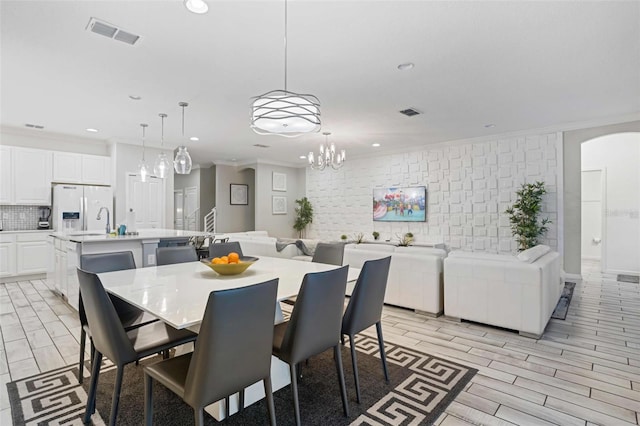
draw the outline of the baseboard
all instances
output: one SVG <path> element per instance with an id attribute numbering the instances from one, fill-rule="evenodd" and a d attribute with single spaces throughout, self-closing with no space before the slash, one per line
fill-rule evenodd
<path id="1" fill-rule="evenodd" d="M 619 275 L 636 275 L 634 276 L 640 275 L 640 271 L 622 270 L 612 269 L 608 269 L 603 271 L 603 273 Z"/>
<path id="2" fill-rule="evenodd" d="M 6 283 L 24 281 L 35 280 L 39 280 L 46 279 L 46 273 L 40 273 L 42 274 L 21 275 L 17 275 L 4 277 L 0 278 L 0 283 Z"/>
<path id="3" fill-rule="evenodd" d="M 563 276 L 565 281 L 569 281 L 579 283 L 577 282 L 581 282 L 583 278 L 582 278 L 581 274 L 574 274 L 564 273 Z"/>

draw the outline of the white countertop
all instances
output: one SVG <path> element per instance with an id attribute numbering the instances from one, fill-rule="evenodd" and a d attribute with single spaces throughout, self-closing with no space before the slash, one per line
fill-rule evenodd
<path id="1" fill-rule="evenodd" d="M 0 231 L 0 234 L 4 234 L 25 233 L 51 233 L 54 231 L 50 229 L 38 229 L 36 230 L 6 230 Z"/>
<path id="2" fill-rule="evenodd" d="M 237 288 L 259 283 L 279 277 L 277 297 L 279 301 L 298 294 L 304 275 L 308 273 L 325 271 L 335 269 L 339 266 L 280 258 L 260 257 L 258 261 L 240 275 L 226 276 L 219 275 L 201 262 L 192 262 L 103 273 L 98 274 L 105 289 L 132 304 L 154 315 L 176 328 L 184 328 L 198 325 L 202 320 L 210 291 Z M 348 281 L 355 281 L 360 273 L 359 268 L 349 268 Z"/>
<path id="3" fill-rule="evenodd" d="M 117 235 L 113 236 L 108 234 L 97 231 L 88 231 L 69 233 L 54 232 L 50 234 L 55 238 L 67 241 L 82 243 L 99 243 L 121 241 L 131 241 L 153 239 L 183 238 L 195 236 L 211 236 L 211 233 L 170 229 L 142 229 L 138 231 L 138 235 Z"/>

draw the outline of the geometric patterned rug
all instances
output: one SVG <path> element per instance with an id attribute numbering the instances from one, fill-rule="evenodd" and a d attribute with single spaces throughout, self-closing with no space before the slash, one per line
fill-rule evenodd
<path id="1" fill-rule="evenodd" d="M 575 287 L 577 283 L 571 282 L 565 282 L 564 288 L 556 306 L 550 318 L 556 319 L 565 320 L 568 312 L 568 308 L 570 304 Z"/>
<path id="2" fill-rule="evenodd" d="M 376 339 L 359 334 L 356 338 L 362 403 L 356 403 L 349 347 L 341 348 L 350 409 L 349 419 L 343 415 L 332 350 L 310 359 L 309 367 L 303 367 L 303 376 L 299 383 L 299 394 L 302 423 L 306 425 L 395 425 L 432 424 L 478 371 L 476 370 L 420 351 L 385 342 L 390 383 L 384 381 Z M 14 425 L 36 425 L 81 424 L 86 403 L 89 380 L 85 378 L 83 386 L 77 383 L 77 365 L 71 365 L 7 384 Z M 144 423 L 143 403 L 144 395 L 142 365 L 155 362 L 161 358 L 153 357 L 136 366 L 132 363 L 126 367 L 119 407 L 118 425 L 139 425 Z M 154 388 L 154 425 L 172 425 L 193 424 L 193 410 L 173 393 L 156 384 Z M 107 360 L 102 367 L 98 389 L 96 414 L 92 418 L 92 425 L 108 424 L 115 369 Z M 267 409 L 263 400 L 220 422 L 205 414 L 205 424 L 238 425 L 268 424 Z M 274 393 L 277 423 L 281 425 L 294 424 L 290 385 Z"/>

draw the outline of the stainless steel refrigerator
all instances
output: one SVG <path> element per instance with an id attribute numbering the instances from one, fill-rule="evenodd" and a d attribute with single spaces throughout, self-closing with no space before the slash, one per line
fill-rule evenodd
<path id="1" fill-rule="evenodd" d="M 102 207 L 107 207 L 109 214 L 110 225 L 113 229 L 113 192 L 111 187 L 105 186 L 92 186 L 68 184 L 58 184 L 53 186 L 53 226 L 55 231 L 68 233 L 88 231 L 106 232 L 107 215 L 103 212 L 100 220 L 97 219 L 98 213 Z"/>

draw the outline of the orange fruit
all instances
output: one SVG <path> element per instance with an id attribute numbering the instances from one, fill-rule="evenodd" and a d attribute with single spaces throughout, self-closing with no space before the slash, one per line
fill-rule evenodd
<path id="1" fill-rule="evenodd" d="M 239 257 L 238 253 L 234 252 L 230 252 L 228 255 L 229 262 L 237 263 L 238 262 L 240 257 Z"/>
<path id="2" fill-rule="evenodd" d="M 227 264 L 229 263 L 229 259 L 228 256 L 223 256 L 220 258 L 221 262 L 219 262 L 223 264 Z"/>
<path id="3" fill-rule="evenodd" d="M 220 262 L 220 258 L 216 257 L 211 260 L 211 264 L 219 264 Z"/>

